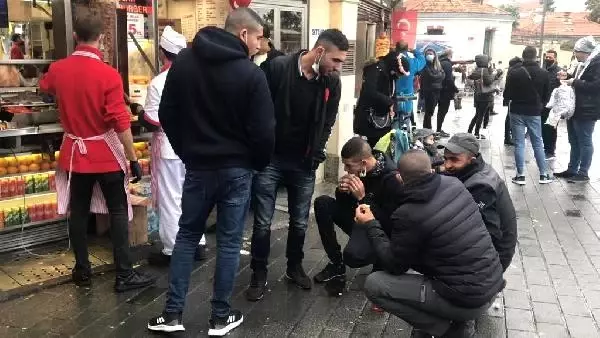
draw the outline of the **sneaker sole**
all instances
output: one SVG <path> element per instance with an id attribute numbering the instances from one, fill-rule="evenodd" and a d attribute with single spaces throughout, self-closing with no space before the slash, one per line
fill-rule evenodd
<path id="1" fill-rule="evenodd" d="M 549 184 L 555 181 L 553 180 L 541 180 L 540 179 L 539 184 Z"/>
<path id="2" fill-rule="evenodd" d="M 242 324 L 243 322 L 244 317 L 242 316 L 239 321 L 230 324 L 221 329 L 209 329 L 208 332 L 208 336 L 224 336 Z"/>
<path id="3" fill-rule="evenodd" d="M 287 275 L 287 273 L 286 272 L 285 277 L 289 284 L 290 283 L 294 284 L 301 289 L 306 290 L 310 290 L 312 287 L 312 285 L 308 287 L 303 286 L 297 283 L 294 279 Z"/>
<path id="4" fill-rule="evenodd" d="M 512 181 L 512 183 L 523 186 L 524 185 L 526 185 L 526 182 L 522 182 Z"/>
<path id="5" fill-rule="evenodd" d="M 176 326 L 162 325 L 164 324 L 153 326 L 149 324 L 148 324 L 147 328 L 151 331 L 162 332 L 172 333 L 173 332 L 185 331 L 185 329 L 183 325 L 174 325 Z"/>
<path id="6" fill-rule="evenodd" d="M 341 274 L 335 275 L 327 279 L 325 279 L 321 281 L 319 281 L 314 278 L 313 277 L 314 282 L 318 284 L 322 284 L 332 280 L 333 279 L 340 277 L 345 277 L 345 273 L 343 274 Z"/>

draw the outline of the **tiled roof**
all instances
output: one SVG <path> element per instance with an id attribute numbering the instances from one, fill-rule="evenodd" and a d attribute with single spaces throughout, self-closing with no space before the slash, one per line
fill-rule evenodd
<path id="1" fill-rule="evenodd" d="M 545 35 L 550 36 L 569 36 L 578 37 L 590 35 L 596 36 L 600 36 L 600 24 L 587 20 L 587 13 L 583 12 L 578 13 L 558 12 L 554 13 L 547 13 L 544 29 Z M 517 29 L 513 31 L 513 35 L 526 35 L 539 34 L 541 26 L 541 20 L 539 16 L 530 16 L 532 17 L 521 18 Z"/>
<path id="2" fill-rule="evenodd" d="M 422 13 L 468 13 L 491 14 L 505 14 L 507 13 L 491 5 L 475 0 L 406 0 L 403 6 L 408 10 L 413 10 Z"/>

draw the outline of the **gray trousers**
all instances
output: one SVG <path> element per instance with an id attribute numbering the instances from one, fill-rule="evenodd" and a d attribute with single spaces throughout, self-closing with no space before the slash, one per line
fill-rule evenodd
<path id="1" fill-rule="evenodd" d="M 383 271 L 379 271 L 371 274 L 367 277 L 364 288 L 367 297 L 376 305 L 407 322 L 415 328 L 434 336 L 441 336 L 448 330 L 453 321 L 462 322 L 475 319 L 484 314 L 491 304 L 491 302 L 479 308 L 472 309 L 460 307 L 452 304 L 437 294 L 433 289 L 430 281 L 422 275 L 416 274 L 392 275 Z"/>

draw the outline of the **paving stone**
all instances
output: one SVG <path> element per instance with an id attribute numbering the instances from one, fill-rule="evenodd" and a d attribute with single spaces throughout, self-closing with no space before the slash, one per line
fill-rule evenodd
<path id="1" fill-rule="evenodd" d="M 534 301 L 533 306 L 534 316 L 537 323 L 546 323 L 563 324 L 564 322 L 561 314 L 560 307 L 556 304 L 535 302 Z"/>
<path id="2" fill-rule="evenodd" d="M 584 297 L 587 303 L 591 309 L 600 309 L 600 291 L 590 290 L 585 290 L 584 288 L 583 293 Z"/>
<path id="3" fill-rule="evenodd" d="M 568 338 L 572 337 L 568 334 L 566 327 L 563 324 L 559 325 L 557 324 L 541 323 L 537 323 L 538 334 L 540 338 Z"/>
<path id="4" fill-rule="evenodd" d="M 566 315 L 566 319 L 569 332 L 572 337 L 581 338 L 596 338 L 600 336 L 598 329 L 592 318 Z"/>
<path id="5" fill-rule="evenodd" d="M 530 285 L 529 289 L 531 297 L 534 302 L 557 303 L 558 301 L 556 297 L 554 289 L 552 286 Z"/>
<path id="6" fill-rule="evenodd" d="M 563 279 L 553 279 L 553 285 L 557 295 L 576 296 L 582 296 L 580 288 L 575 280 Z"/>
<path id="7" fill-rule="evenodd" d="M 564 296 L 559 296 L 560 305 L 565 315 L 570 315 L 579 316 L 590 317 L 590 313 L 585 302 L 584 298 L 580 297 Z"/>
<path id="8" fill-rule="evenodd" d="M 507 283 L 506 285 L 506 289 L 515 290 L 523 290 L 523 291 L 527 289 L 527 286 L 524 275 L 520 274 L 506 274 L 508 275 L 504 275 L 504 277 Z"/>
<path id="9" fill-rule="evenodd" d="M 533 315 L 532 311 L 523 310 L 519 309 L 514 309 L 506 308 L 506 318 L 507 328 L 510 330 L 526 331 L 531 332 L 535 332 L 535 327 L 533 319 Z"/>
<path id="10" fill-rule="evenodd" d="M 540 285 L 549 286 L 551 285 L 550 278 L 547 272 L 545 271 L 532 271 L 530 272 L 526 271 L 526 279 L 528 284 L 531 285 Z"/>
<path id="11" fill-rule="evenodd" d="M 570 266 L 564 265 L 557 265 L 551 264 L 553 265 L 548 265 L 548 269 L 551 277 L 553 278 L 551 279 L 570 279 L 574 280 L 575 278 Z"/>
<path id="12" fill-rule="evenodd" d="M 512 308 L 529 310 L 531 309 L 531 305 L 528 293 L 524 291 L 510 290 L 504 290 L 503 295 L 504 293 L 504 300 L 506 308 Z"/>
<path id="13" fill-rule="evenodd" d="M 508 330 L 508 337 L 513 338 L 538 338 L 537 334 L 535 332 L 531 332 L 512 330 Z"/>

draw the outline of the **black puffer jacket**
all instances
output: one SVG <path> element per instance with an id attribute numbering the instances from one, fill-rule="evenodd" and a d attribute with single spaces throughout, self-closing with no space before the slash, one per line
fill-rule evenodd
<path id="1" fill-rule="evenodd" d="M 444 69 L 436 69 L 431 63 L 427 63 L 424 69 L 420 72 L 421 88 L 422 91 L 441 91 L 445 77 Z"/>
<path id="2" fill-rule="evenodd" d="M 524 61 L 521 67 L 516 66 L 510 70 L 507 76 L 504 94 L 504 99 L 511 102 L 510 109 L 510 113 L 521 115 L 534 116 L 540 116 L 544 105 L 548 102 L 550 93 L 550 81 L 548 72 L 540 67 L 538 63 L 534 61 Z"/>
<path id="3" fill-rule="evenodd" d="M 477 55 L 475 58 L 477 68 L 473 70 L 471 74 L 468 76 L 469 80 L 474 80 L 476 87 L 481 80 L 484 86 L 491 86 L 495 79 L 494 73 L 490 70 L 489 65 L 489 57 L 486 55 Z M 494 93 L 478 93 L 477 90 L 474 96 L 474 101 L 479 102 L 493 102 L 494 98 Z"/>
<path id="4" fill-rule="evenodd" d="M 477 205 L 463 184 L 455 178 L 431 174 L 417 182 L 405 186 L 393 197 L 400 206 L 390 218 L 393 225 L 391 239 L 385 234 L 376 220 L 367 223 L 369 236 L 380 260 L 385 263 L 386 270 L 392 273 L 401 274 L 411 268 L 421 273 L 432 280 L 433 287 L 438 294 L 455 305 L 468 308 L 477 308 L 489 302 L 505 285 L 502 275 L 502 268 L 488 232 L 486 229 Z"/>
<path id="5" fill-rule="evenodd" d="M 573 87 L 575 91 L 576 104 L 573 118 L 585 120 L 590 120 L 595 121 L 600 119 L 600 56 L 596 56 L 584 71 L 580 78 L 573 81 Z"/>
<path id="6" fill-rule="evenodd" d="M 516 212 L 511 198 L 505 183 L 494 169 L 484 161 L 480 154 L 474 161 L 460 172 L 455 174 L 458 179 L 464 183 L 478 205 L 487 229 L 491 236 L 493 244 L 499 255 L 500 261 L 504 271 L 509 267 L 514 255 L 517 238 L 517 221 Z"/>

